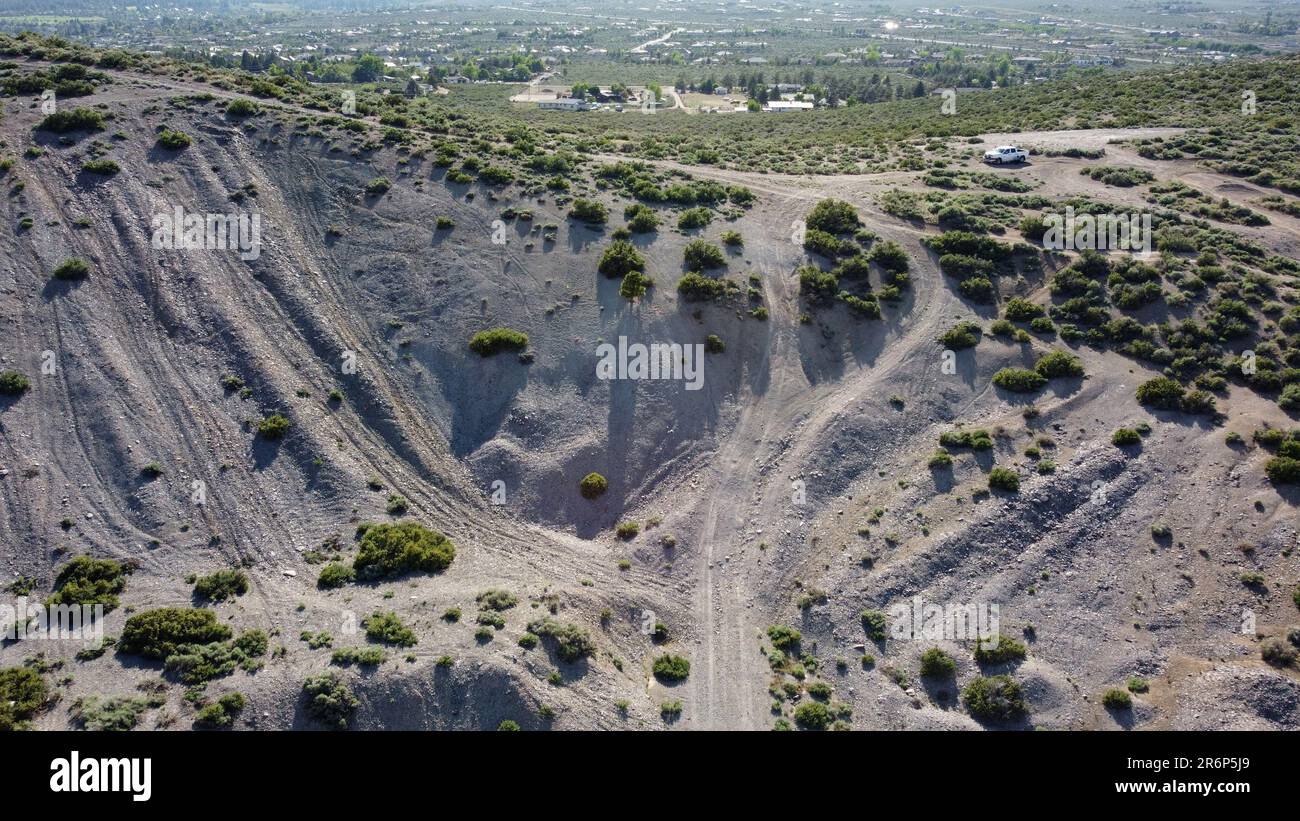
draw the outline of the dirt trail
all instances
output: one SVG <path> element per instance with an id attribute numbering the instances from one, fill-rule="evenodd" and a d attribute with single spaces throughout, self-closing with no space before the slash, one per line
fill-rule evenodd
<path id="1" fill-rule="evenodd" d="M 825 385 L 809 385 L 802 371 L 793 332 L 774 331 L 770 356 L 771 384 L 763 395 L 737 398 L 741 411 L 734 429 L 714 459 L 699 537 L 698 588 L 694 598 L 701 644 L 696 653 L 700 671 L 690 679 L 692 699 L 705 713 L 699 726 L 711 729 L 764 729 L 768 724 L 765 705 L 766 659 L 758 652 L 766 626 L 775 621 L 782 605 L 781 578 L 795 578 L 825 558 L 806 545 L 790 545 L 808 551 L 782 576 L 775 579 L 754 566 L 754 533 L 773 541 L 790 509 L 790 478 L 800 465 L 806 464 L 827 433 L 859 399 L 899 391 L 922 395 L 933 388 L 925 374 L 932 370 L 928 355 L 948 313 L 969 312 L 951 293 L 917 241 L 926 230 L 894 220 L 875 207 L 871 194 L 899 183 L 898 173 L 834 177 L 782 177 L 660 161 L 652 164 L 751 188 L 763 194 L 774 232 L 788 229 L 782 218 L 799 219 L 815 201 L 828 197 L 848 199 L 858 205 L 867 228 L 905 245 L 912 259 L 914 303 L 873 362 Z M 1041 193 L 1059 195 L 1077 191 L 1084 160 L 1045 158 L 1028 167 L 1045 182 Z M 1178 130 L 1145 129 L 1129 134 L 1107 129 L 1084 135 L 1083 144 L 1106 144 L 1112 137 L 1145 136 Z M 1229 181 L 1190 164 L 1175 171 L 1190 182 Z M 928 425 L 920 419 L 901 422 L 895 442 Z M 1141 159 L 1127 149 L 1110 145 L 1107 152 L 1123 163 Z M 796 305 L 793 292 L 774 297 L 769 288 L 769 305 Z M 1128 193 L 1137 202 L 1138 191 L 1098 190 L 1109 199 Z M 1284 226 L 1277 226 L 1267 239 L 1285 239 Z M 1042 135 L 1019 135 L 1026 144 Z"/>
<path id="2" fill-rule="evenodd" d="M 853 368 L 842 378 L 811 386 L 803 369 L 799 344 L 797 289 L 787 272 L 767 281 L 765 303 L 773 308 L 771 347 L 761 366 L 768 368 L 770 381 L 762 394 L 737 397 L 739 417 L 702 484 L 709 489 L 699 533 L 695 618 L 699 627 L 700 645 L 696 652 L 697 671 L 689 681 L 690 701 L 702 712 L 697 726 L 709 729 L 766 729 L 766 658 L 759 652 L 764 631 L 781 604 L 780 591 L 771 589 L 758 564 L 755 534 L 774 534 L 790 508 L 791 480 L 781 465 L 799 466 L 848 406 L 864 396 L 886 394 L 885 385 L 912 382 L 912 376 L 899 376 L 898 369 L 920 350 L 931 348 L 946 306 L 956 304 L 916 239 L 924 232 L 888 218 L 881 219 L 863 208 L 865 227 L 904 245 L 912 259 L 914 302 L 895 328 L 890 329 L 879 356 L 870 364 Z M 689 171 L 694 175 L 745 185 L 765 194 L 764 215 L 772 236 L 782 236 L 821 198 L 846 196 L 844 178 L 790 178 L 790 185 L 772 184 L 770 176 L 708 168 L 685 168 L 669 161 L 654 164 Z M 895 175 L 873 175 L 850 180 L 865 187 Z M 769 260 L 760 256 L 755 267 L 768 270 Z"/>

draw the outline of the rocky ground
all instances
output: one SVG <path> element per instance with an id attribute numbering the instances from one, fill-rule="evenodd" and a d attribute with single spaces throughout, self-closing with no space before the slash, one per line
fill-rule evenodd
<path id="1" fill-rule="evenodd" d="M 394 610 L 416 629 L 420 643 L 369 673 L 344 672 L 360 699 L 358 728 L 494 728 L 505 718 L 529 728 L 764 729 L 773 725 L 765 629 L 792 624 L 859 729 L 978 728 L 955 695 L 979 671 L 965 643 L 937 641 L 959 660 L 953 682 L 895 684 L 886 667 L 917 681 L 919 653 L 936 642 L 866 640 L 857 614 L 907 601 L 999 604 L 1004 631 L 1028 638 L 1028 659 L 1009 668 L 1026 687 L 1030 727 L 1095 729 L 1295 728 L 1300 721 L 1300 676 L 1262 663 L 1258 642 L 1295 624 L 1297 501 L 1263 479 L 1264 451 L 1225 444 L 1225 432 L 1295 424 L 1271 402 L 1233 388 L 1224 427 L 1139 407 L 1132 390 L 1156 372 L 1117 354 L 1079 347 L 1088 377 L 1043 393 L 1036 418 L 988 383 L 993 373 L 1052 346 L 984 340 L 945 374 L 935 337 L 960 319 L 997 317 L 961 301 L 919 240 L 929 229 L 884 214 L 875 196 L 890 187 L 923 188 L 910 174 L 808 179 L 691 168 L 691 173 L 749 186 L 760 198 L 740 219 L 704 229 L 706 239 L 739 230 L 745 246 L 727 260 L 733 279 L 758 274 L 767 321 L 730 306 L 686 304 L 673 289 L 688 236 L 664 229 L 639 243 L 658 286 L 634 305 L 594 271 L 609 234 L 568 221 L 554 201 L 447 184 L 445 170 L 388 149 L 357 157 L 293 125 L 309 111 L 266 112 L 247 128 L 202 103 L 169 107 L 169 99 L 200 90 L 177 81 L 127 76 L 89 100 L 115 115 L 102 140 L 124 171 L 101 181 L 79 171 L 84 152 L 32 131 L 42 114 L 26 100 L 6 100 L 0 132 L 10 156 L 36 142 L 46 150 L 13 166 L 0 225 L 0 364 L 32 374 L 32 390 L 0 407 L 0 568 L 45 594 L 66 558 L 85 552 L 139 563 L 106 632 L 115 636 L 131 612 L 192 601 L 186 576 L 243 563 L 253 589 L 215 611 L 234 627 L 268 629 L 287 650 L 254 675 L 238 672 L 209 686 L 248 695 L 247 724 L 261 728 L 304 727 L 302 680 L 330 667 L 328 650 L 307 648 L 300 632 L 332 631 L 336 646 L 365 643 L 346 626 L 375 610 Z M 802 324 L 791 229 L 824 196 L 853 202 L 868 228 L 910 253 L 913 287 L 878 323 L 855 320 L 841 306 Z M 358 522 L 384 520 L 391 492 L 409 499 L 408 516 L 448 534 L 459 552 L 446 573 L 322 592 L 307 554 L 335 535 L 347 545 Z M 112 654 L 77 662 L 78 644 L 11 642 L 0 651 L 5 666 L 42 652 L 59 662 L 61 704 L 38 717 L 39 728 L 65 727 L 77 696 L 133 694 L 159 667 Z M 727 349 L 707 357 L 702 391 L 671 382 L 605 382 L 595 378 L 596 345 L 620 337 L 692 344 L 716 333 Z M 200 213 L 256 208 L 264 221 L 261 257 L 152 249 L 149 219 L 178 205 Z M 550 608 L 595 636 L 598 654 L 577 666 L 515 644 L 527 621 Z M 1050 197 L 1083 191 L 1134 205 L 1139 195 L 1079 176 L 1082 160 L 1039 157 L 1019 171 Z M 1245 204 L 1265 192 L 1189 164 L 1148 162 L 1118 146 L 1110 158 Z M 940 433 L 958 424 L 996 432 L 991 454 L 959 456 L 950 477 L 926 467 Z M 508 588 L 522 600 L 492 642 L 474 639 L 475 595 L 486 588 Z M 526 331 L 534 361 L 472 355 L 465 343 L 475 331 L 501 325 Z M 1271 212 L 1272 226 L 1232 229 L 1294 258 L 1300 224 Z M 1152 683 L 1126 717 L 1102 708 L 1099 694 L 1136 675 Z M 141 726 L 188 727 L 193 715 L 175 686 Z M 690 678 L 670 687 L 650 675 L 651 658 L 667 649 L 691 659 Z M 533 226 L 558 225 L 553 243 L 520 221 L 495 245 L 494 220 L 507 204 L 534 210 Z M 992 463 L 1020 466 L 1020 494 L 977 494 Z M 1043 435 L 1054 440 L 1055 475 L 1036 475 L 1022 451 Z M 253 435 L 257 420 L 277 410 L 292 420 L 291 434 L 276 445 Z M 1111 431 L 1146 419 L 1154 429 L 1135 452 L 1112 447 Z M 1019 144 L 1106 142 L 1125 133 L 1014 135 Z M 69 255 L 92 262 L 85 282 L 56 283 L 48 273 Z M 579 494 L 578 480 L 592 470 L 609 477 L 610 491 L 594 503 Z M 153 146 L 162 123 L 195 137 L 181 153 Z M 641 629 L 646 617 L 666 623 L 672 638 L 659 647 Z M 641 535 L 622 541 L 612 528 L 626 519 L 643 523 Z M 378 175 L 395 183 L 379 198 L 361 192 Z M 226 373 L 243 378 L 250 395 L 222 389 Z M 664 722 L 660 704 L 680 699 L 681 718 Z M 1269 581 L 1255 590 L 1238 581 L 1249 568 Z M 1042 296 L 1044 282 L 1023 280 L 1017 293 Z M 1243 608 L 1255 614 L 1256 634 L 1242 634 Z M 795 604 L 810 589 L 826 594 L 806 609 Z M 438 618 L 450 606 L 467 614 L 457 625 Z M 1152 538 L 1154 522 L 1170 524 L 1170 538 Z M 628 202 L 601 194 L 617 215 Z"/>

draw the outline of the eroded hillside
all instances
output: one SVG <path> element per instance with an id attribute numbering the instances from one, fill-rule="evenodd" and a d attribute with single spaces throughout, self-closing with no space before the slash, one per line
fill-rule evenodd
<path id="1" fill-rule="evenodd" d="M 145 725 L 187 727 L 225 692 L 246 695 L 241 721 L 258 727 L 319 726 L 303 681 L 331 672 L 356 695 L 352 727 L 763 728 L 795 720 L 798 706 L 826 702 L 828 718 L 855 727 L 1295 727 L 1300 720 L 1297 670 L 1263 661 L 1260 648 L 1296 622 L 1296 486 L 1269 481 L 1264 464 L 1290 446 L 1253 433 L 1296 426 L 1279 396 L 1296 381 L 1296 217 L 1270 209 L 1267 224 L 1181 220 L 1177 199 L 1159 206 L 1166 256 L 1147 273 L 1108 254 L 1106 273 L 1086 272 L 1078 254 L 1044 252 L 1021 221 L 1066 201 L 1142 209 L 1172 181 L 1248 210 L 1276 192 L 1182 160 L 1158 160 L 1108 140 L 1167 136 L 1119 131 L 1016 135 L 1039 152 L 1025 168 L 983 171 L 970 142 L 945 143 L 946 176 L 914 172 L 807 178 L 585 154 L 545 131 L 485 136 L 405 129 L 399 102 L 345 118 L 269 94 L 251 105 L 227 83 L 100 66 L 91 94 L 57 103 L 88 118 L 60 135 L 32 94 L 4 98 L 5 215 L 0 225 L 3 365 L 31 382 L 0 405 L 0 562 L 33 601 L 69 587 L 60 570 L 79 554 L 128 563 L 105 633 L 131 636 L 127 619 L 161 607 L 201 608 L 233 632 L 264 631 L 265 652 L 193 650 L 215 669 L 123 649 L 94 655 L 75 642 L 15 641 L 0 649 L 5 665 L 39 669 L 60 699 L 33 715 L 36 727 L 82 726 L 110 698 Z M 946 636 L 873 639 L 873 616 L 915 599 L 940 606 L 997 604 L 1006 656 Z M 619 340 L 707 346 L 699 391 L 680 380 L 601 380 L 599 345 Z M 155 248 L 156 216 L 258 214 L 258 251 Z M 367 559 L 382 529 L 407 522 L 447 535 L 455 559 L 381 573 Z M 977 678 L 1008 673 L 1021 685 L 1027 711 L 1004 722 L 976 719 L 959 696 Z M 1134 390 L 1201 346 L 1178 374 L 1213 405 L 1143 406 Z M 615 243 L 630 242 L 654 285 L 632 298 L 598 268 Z M 999 371 L 1034 368 L 1050 352 L 1067 352 L 1082 374 L 1055 374 L 1029 391 L 1005 390 Z M 989 278 L 953 274 L 956 229 L 994 242 Z M 847 201 L 856 224 L 826 240 L 805 222 L 821 200 Z M 1276 386 L 1222 378 L 1248 344 L 1275 367 Z M 473 335 L 495 327 L 526 333 L 524 348 L 483 356 L 469 348 Z M 229 567 L 241 570 L 247 589 L 217 598 L 194 592 L 194 582 Z M 722 256 L 702 268 L 714 295 L 679 287 L 701 239 Z M 1135 677 L 1147 683 L 1128 712 L 1104 709 L 1100 694 Z M 1149 171 L 1145 184 L 1119 187 L 1080 172 L 1112 165 Z M 1214 331 L 1188 342 L 1156 328 L 1188 319 Z M 947 673 L 922 667 L 922 652 L 938 645 L 955 662 Z M 1151 281 L 1161 296 L 1121 308 L 1118 296 Z M 592 471 L 606 477 L 605 493 L 589 499 L 579 482 Z M 1051 156 L 1066 145 L 1104 147 L 1104 157 Z M 639 204 L 657 219 L 655 230 L 629 231 Z M 32 58 L 11 72 L 55 73 L 58 63 Z M 582 201 L 605 206 L 604 223 L 572 213 Z M 968 320 L 986 328 L 965 341 L 947 334 Z M 72 259 L 86 262 L 85 277 L 55 275 Z M 1236 307 L 1247 306 L 1241 335 L 1227 325 Z M 1134 430 L 1139 444 L 1112 443 L 1119 428 Z"/>

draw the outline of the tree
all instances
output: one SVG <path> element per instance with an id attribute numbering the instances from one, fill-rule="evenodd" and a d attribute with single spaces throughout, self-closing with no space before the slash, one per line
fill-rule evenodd
<path id="1" fill-rule="evenodd" d="M 365 54 L 357 59 L 352 74 L 352 79 L 356 82 L 360 83 L 373 82 L 383 76 L 384 66 L 383 60 L 374 54 Z"/>

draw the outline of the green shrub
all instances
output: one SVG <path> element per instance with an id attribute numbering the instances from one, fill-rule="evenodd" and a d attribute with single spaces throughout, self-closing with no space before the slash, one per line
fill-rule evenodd
<path id="1" fill-rule="evenodd" d="M 30 382 L 24 374 L 15 370 L 5 370 L 0 373 L 0 395 L 11 396 L 19 396 L 30 388 Z"/>
<path id="2" fill-rule="evenodd" d="M 574 662 L 595 654 L 595 644 L 585 630 L 573 623 L 559 623 L 548 616 L 528 623 L 527 631 L 540 637 L 552 639 L 555 643 L 557 656 L 565 662 Z"/>
<path id="3" fill-rule="evenodd" d="M 802 703 L 795 709 L 794 716 L 795 723 L 804 730 L 819 731 L 827 729 L 831 722 L 831 715 L 827 706 L 819 701 L 808 701 Z"/>
<path id="4" fill-rule="evenodd" d="M 118 643 L 118 650 L 125 654 L 142 656 L 155 659 L 166 659 L 184 645 L 199 645 L 227 641 L 232 635 L 231 629 L 218 621 L 215 613 L 210 610 L 166 607 L 147 611 L 130 616 L 127 620 Z"/>
<path id="5" fill-rule="evenodd" d="M 586 475 L 580 482 L 580 491 L 583 496 L 588 499 L 594 499 L 604 494 L 608 489 L 608 481 L 599 473 L 593 472 Z"/>
<path id="6" fill-rule="evenodd" d="M 76 131 L 99 131 L 104 129 L 104 120 L 103 115 L 92 109 L 79 107 L 69 110 L 59 111 L 47 116 L 36 126 L 37 130 L 63 134 Z"/>
<path id="7" fill-rule="evenodd" d="M 684 260 L 687 267 L 690 271 L 698 271 L 722 267 L 725 265 L 725 257 L 721 249 L 714 245 L 703 240 L 696 239 L 687 244 L 684 250 Z"/>
<path id="8" fill-rule="evenodd" d="M 261 668 L 261 662 L 256 658 L 265 654 L 268 644 L 266 634 L 261 631 L 248 631 L 232 642 L 218 641 L 199 644 L 181 644 L 165 657 L 164 668 L 166 673 L 187 684 L 196 685 L 232 673 L 237 666 L 251 672 Z"/>
<path id="9" fill-rule="evenodd" d="M 568 215 L 571 218 L 592 225 L 602 225 L 608 220 L 608 211 L 605 205 L 596 201 L 580 198 L 574 200 Z"/>
<path id="10" fill-rule="evenodd" d="M 387 178 L 382 176 L 370 180 L 366 185 L 364 190 L 367 196 L 375 197 L 383 194 L 390 190 L 392 186 L 391 181 Z"/>
<path id="11" fill-rule="evenodd" d="M 972 680 L 963 691 L 962 697 L 972 715 L 985 721 L 1008 720 L 1025 714 L 1027 710 L 1021 686 L 1007 675 L 989 677 L 978 677 Z"/>
<path id="12" fill-rule="evenodd" d="M 853 232 L 862 224 L 852 205 L 843 201 L 832 199 L 824 199 L 817 203 L 807 217 L 805 221 L 807 228 L 822 231 L 834 235 Z"/>
<path id="13" fill-rule="evenodd" d="M 1080 173 L 1104 184 L 1119 187 L 1130 187 L 1151 182 L 1155 178 L 1152 173 L 1143 169 L 1132 167 L 1108 166 L 1093 166 L 1081 169 Z"/>
<path id="14" fill-rule="evenodd" d="M 306 642 L 310 649 L 318 649 L 332 646 L 333 637 L 329 633 L 322 631 L 314 634 L 309 631 L 302 631 L 300 634 L 300 640 Z"/>
<path id="15" fill-rule="evenodd" d="M 1112 436 L 1112 444 L 1118 447 L 1130 446 L 1141 442 L 1141 436 L 1134 430 L 1126 428 L 1121 428 L 1116 430 Z"/>
<path id="16" fill-rule="evenodd" d="M 390 577 L 416 571 L 437 573 L 446 569 L 455 558 L 455 546 L 442 533 L 428 529 L 417 523 L 408 522 L 371 524 L 363 534 L 353 568 L 358 578 L 372 580 Z"/>
<path id="17" fill-rule="evenodd" d="M 503 611 L 514 607 L 518 601 L 517 597 L 511 592 L 500 589 L 489 589 L 478 594 L 475 599 L 481 609 L 496 611 Z"/>
<path id="18" fill-rule="evenodd" d="M 107 159 L 98 159 L 85 162 L 82 166 L 83 172 L 103 176 L 113 176 L 117 174 L 121 171 L 121 167 L 114 161 Z"/>
<path id="19" fill-rule="evenodd" d="M 228 727 L 232 725 L 236 716 L 246 707 L 246 698 L 239 692 L 224 694 L 218 701 L 204 706 L 198 713 L 194 722 L 199 728 L 214 729 Z"/>
<path id="20" fill-rule="evenodd" d="M 834 260 L 842 256 L 855 256 L 864 267 L 868 261 L 866 257 L 860 254 L 858 246 L 850 240 L 841 240 L 831 234 L 817 230 L 809 230 L 805 233 L 803 247 L 808 251 L 820 255 L 830 260 Z"/>
<path id="21" fill-rule="evenodd" d="M 418 641 L 413 631 L 403 623 L 399 616 L 394 612 L 376 612 L 361 622 L 369 640 L 386 644 L 407 647 L 415 645 Z"/>
<path id="22" fill-rule="evenodd" d="M 936 646 L 923 652 L 921 656 L 920 672 L 922 676 L 933 678 L 948 678 L 954 676 L 956 671 L 956 661 L 948 654 Z"/>
<path id="23" fill-rule="evenodd" d="M 0 669 L 0 731 L 9 731 L 25 728 L 29 719 L 45 704 L 47 697 L 47 685 L 39 673 L 29 667 L 13 667 Z"/>
<path id="24" fill-rule="evenodd" d="M 813 698 L 823 701 L 829 700 L 833 693 L 833 688 L 828 683 L 819 681 L 808 684 L 806 689 L 808 694 Z"/>
<path id="25" fill-rule="evenodd" d="M 708 208 L 698 207 L 685 210 L 680 216 L 677 225 L 680 230 L 691 230 L 705 227 L 711 223 L 713 217 L 712 213 Z"/>
<path id="26" fill-rule="evenodd" d="M 192 145 L 192 138 L 188 135 L 178 130 L 164 129 L 160 134 L 158 138 L 157 143 L 160 147 L 171 150 L 180 150 Z"/>
<path id="27" fill-rule="evenodd" d="M 237 98 L 229 103 L 226 108 L 227 115 L 234 117 L 249 117 L 254 116 L 260 113 L 260 108 L 254 101 L 243 98 Z"/>
<path id="28" fill-rule="evenodd" d="M 684 680 L 689 676 L 690 664 L 688 660 L 682 657 L 669 654 L 665 654 L 656 658 L 653 663 L 653 673 L 655 677 L 663 681 L 674 682 Z"/>
<path id="29" fill-rule="evenodd" d="M 1035 371 L 1048 379 L 1064 377 L 1080 377 L 1084 375 L 1084 369 L 1078 357 L 1063 351 L 1051 351 L 1038 359 L 1035 365 Z"/>
<path id="30" fill-rule="evenodd" d="M 1184 396 L 1180 405 L 1183 411 L 1190 414 L 1213 414 L 1216 409 L 1214 396 L 1205 390 L 1190 390 Z"/>
<path id="31" fill-rule="evenodd" d="M 724 279 L 716 279 L 694 272 L 688 272 L 679 279 L 677 285 L 677 290 L 688 301 L 696 301 L 717 298 L 723 296 L 733 289 L 734 283 Z"/>
<path id="32" fill-rule="evenodd" d="M 744 243 L 742 235 L 739 232 L 732 230 L 722 232 L 721 239 L 725 246 L 735 248 L 743 247 Z"/>
<path id="33" fill-rule="evenodd" d="M 201 598 L 217 602 L 244 595 L 248 589 L 248 580 L 246 575 L 243 571 L 232 569 L 223 569 L 206 576 L 199 578 L 195 584 L 194 591 Z"/>
<path id="34" fill-rule="evenodd" d="M 1300 459 L 1278 456 L 1269 459 L 1265 465 L 1265 474 L 1273 484 L 1295 484 L 1300 483 Z"/>
<path id="35" fill-rule="evenodd" d="M 615 529 L 616 534 L 620 539 L 629 540 L 635 537 L 639 532 L 639 524 L 633 521 L 626 521 L 618 524 Z"/>
<path id="36" fill-rule="evenodd" d="M 1107 709 L 1120 710 L 1127 710 L 1132 708 L 1132 698 L 1129 692 L 1125 690 L 1116 688 L 1106 690 L 1102 697 L 1102 703 Z"/>
<path id="37" fill-rule="evenodd" d="M 1007 636 L 1000 635 L 995 643 L 987 644 L 982 640 L 977 641 L 973 654 L 976 661 L 982 664 L 999 664 L 1011 661 L 1024 659 L 1027 652 L 1026 646 L 1022 642 Z"/>
<path id="38" fill-rule="evenodd" d="M 864 630 L 869 638 L 874 641 L 882 641 L 886 640 L 887 620 L 885 614 L 879 611 L 867 609 L 860 612 L 860 620 Z"/>
<path id="39" fill-rule="evenodd" d="M 992 379 L 993 384 L 1005 390 L 1018 393 L 1027 393 L 1034 392 L 1042 388 L 1047 383 L 1048 379 L 1037 371 L 1013 368 L 1003 368 L 996 373 Z"/>
<path id="40" fill-rule="evenodd" d="M 82 259 L 78 258 L 70 258 L 65 260 L 56 267 L 53 272 L 54 279 L 65 280 L 71 281 L 84 279 L 88 276 L 90 269 L 89 263 Z"/>
<path id="41" fill-rule="evenodd" d="M 783 625 L 772 625 L 767 629 L 767 634 L 774 647 L 780 650 L 788 650 L 798 645 L 802 638 L 800 633 L 797 629 Z"/>
<path id="42" fill-rule="evenodd" d="M 1180 407 L 1185 391 L 1184 387 L 1175 380 L 1164 376 L 1154 378 L 1143 383 L 1136 389 L 1136 397 L 1140 404 L 1161 409 L 1176 409 Z"/>
<path id="43" fill-rule="evenodd" d="M 648 289 L 653 283 L 653 279 L 637 271 L 630 271 L 623 279 L 619 291 L 620 296 L 630 301 L 643 297 Z"/>
<path id="44" fill-rule="evenodd" d="M 1015 471 L 1010 469 L 998 467 L 994 467 L 990 472 L 988 478 L 988 485 L 990 489 L 1000 489 L 1009 492 L 1018 492 L 1019 488 L 1019 478 Z"/>
<path id="45" fill-rule="evenodd" d="M 906 284 L 907 279 L 897 276 L 906 272 L 910 265 L 908 256 L 901 246 L 889 239 L 874 246 L 867 256 L 889 274 L 893 275 L 893 282 L 901 286 Z"/>
<path id="46" fill-rule="evenodd" d="M 521 729 L 520 725 L 512 720 L 506 719 L 501 721 L 497 729 L 499 731 L 520 731 Z"/>
<path id="47" fill-rule="evenodd" d="M 341 587 L 355 580 L 356 574 L 352 568 L 338 562 L 331 562 L 323 567 L 317 581 L 317 586 L 322 589 L 331 589 Z"/>
<path id="48" fill-rule="evenodd" d="M 939 258 L 940 269 L 946 274 L 962 281 L 975 278 L 990 279 L 994 271 L 993 264 L 987 260 L 963 254 L 946 254 Z"/>
<path id="49" fill-rule="evenodd" d="M 346 684 L 332 671 L 306 679 L 303 689 L 306 700 L 306 711 L 309 716 L 334 729 L 346 729 L 351 717 L 360 703 Z"/>
<path id="50" fill-rule="evenodd" d="M 631 242 L 616 240 L 605 249 L 598 264 L 598 271 L 607 277 L 614 278 L 622 277 L 633 271 L 644 271 L 645 265 L 645 259 Z"/>
<path id="51" fill-rule="evenodd" d="M 290 426 L 289 420 L 282 415 L 277 413 L 266 417 L 258 424 L 258 434 L 265 439 L 270 440 L 278 440 L 283 438 L 286 434 Z"/>
<path id="52" fill-rule="evenodd" d="M 469 345 L 470 350 L 485 358 L 506 350 L 522 351 L 527 348 L 529 341 L 527 334 L 509 328 L 499 327 L 476 333 L 470 340 Z"/>
<path id="53" fill-rule="evenodd" d="M 366 667 L 374 667 L 383 663 L 387 657 L 383 650 L 376 648 L 343 647 L 334 651 L 331 656 L 331 663 L 340 666 L 346 667 L 354 665 Z"/>
<path id="54" fill-rule="evenodd" d="M 126 577 L 131 571 L 130 567 L 110 559 L 95 559 L 84 555 L 75 558 L 60 570 L 55 580 L 54 591 L 46 602 L 48 606 L 71 605 L 89 606 L 102 605 L 106 614 L 119 606 L 118 596 L 125 588 Z"/>
<path id="55" fill-rule="evenodd" d="M 647 206 L 637 203 L 625 209 L 624 216 L 627 221 L 628 228 L 635 233 L 646 233 L 656 230 L 659 220 L 655 212 Z"/>
<path id="56" fill-rule="evenodd" d="M 1289 410 L 1300 410 L 1300 383 L 1293 383 L 1288 385 L 1283 389 L 1278 401 L 1278 405 L 1284 409 Z"/>
<path id="57" fill-rule="evenodd" d="M 1130 677 L 1127 683 L 1128 690 L 1134 693 L 1147 693 L 1149 690 L 1149 682 L 1139 677 Z"/>
<path id="58" fill-rule="evenodd" d="M 1014 252 L 1012 246 L 989 237 L 966 231 L 947 231 L 936 236 L 923 238 L 922 242 L 941 256 L 955 254 L 995 261 L 1010 258 Z"/>
<path id="59" fill-rule="evenodd" d="M 1007 301 L 1004 307 L 1004 317 L 1008 320 L 1015 322 L 1026 322 L 1044 316 L 1044 309 L 1038 305 L 1020 297 L 1013 297 Z"/>
<path id="60" fill-rule="evenodd" d="M 983 429 L 974 429 L 967 431 L 963 430 L 946 432 L 940 435 L 939 444 L 947 448 L 969 448 L 975 450 L 988 450 L 993 448 L 993 441 L 988 431 Z"/>
<path id="61" fill-rule="evenodd" d="M 721 353 L 725 351 L 726 346 L 722 339 L 715 334 L 709 334 L 706 338 L 704 345 L 707 352 L 712 353 Z"/>
<path id="62" fill-rule="evenodd" d="M 945 332 L 938 338 L 938 342 L 946 349 L 953 350 L 959 350 L 974 347 L 978 344 L 982 330 L 977 323 L 967 321 L 962 322 Z"/>
<path id="63" fill-rule="evenodd" d="M 961 281 L 959 288 L 962 295 L 974 302 L 981 304 L 989 304 L 993 302 L 994 288 L 991 280 L 985 277 L 974 277 Z"/>
<path id="64" fill-rule="evenodd" d="M 1295 664 L 1299 655 L 1296 649 L 1280 638 L 1274 637 L 1263 641 L 1260 651 L 1262 660 L 1271 665 L 1283 668 L 1289 667 Z"/>
<path id="65" fill-rule="evenodd" d="M 510 183 L 514 178 L 513 172 L 506 168 L 495 166 L 488 166 L 481 169 L 478 174 L 480 180 L 491 185 L 504 185 Z"/>
<path id="66" fill-rule="evenodd" d="M 264 656 L 269 648 L 269 638 L 264 631 L 257 629 L 244 631 L 233 642 L 234 648 L 249 658 Z"/>
<path id="67" fill-rule="evenodd" d="M 91 695 L 76 699 L 68 714 L 78 726 L 93 732 L 124 732 L 135 728 L 148 705 L 145 699 L 136 697 L 107 697 Z"/>

